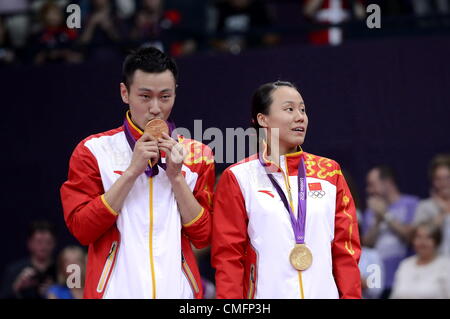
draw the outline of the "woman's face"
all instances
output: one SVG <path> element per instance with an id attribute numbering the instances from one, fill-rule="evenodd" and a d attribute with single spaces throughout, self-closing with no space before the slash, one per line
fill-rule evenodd
<path id="1" fill-rule="evenodd" d="M 291 151 L 298 146 L 303 144 L 305 139 L 308 123 L 308 118 L 306 114 L 305 105 L 303 99 L 298 91 L 294 88 L 286 86 L 280 86 L 272 92 L 272 103 L 270 106 L 268 116 L 260 113 L 258 116 L 258 122 L 262 127 L 266 127 L 271 138 L 278 139 L 280 150 Z M 271 144 L 275 143 L 272 139 Z"/>
<path id="2" fill-rule="evenodd" d="M 437 167 L 433 175 L 433 186 L 437 194 L 442 197 L 446 198 L 450 198 L 450 169 L 446 166 L 441 166 Z"/>
<path id="3" fill-rule="evenodd" d="M 417 230 L 413 239 L 413 242 L 414 248 L 416 252 L 419 257 L 428 258 L 432 256 L 435 253 L 436 249 L 435 241 L 433 239 L 430 235 L 429 230 L 425 227 L 419 227 Z"/>

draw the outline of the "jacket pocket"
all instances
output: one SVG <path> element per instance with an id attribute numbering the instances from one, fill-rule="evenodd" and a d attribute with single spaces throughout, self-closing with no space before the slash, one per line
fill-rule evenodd
<path id="1" fill-rule="evenodd" d="M 117 250 L 118 242 L 114 241 L 109 252 L 104 265 L 97 288 L 97 292 L 99 293 L 103 292 L 104 288 L 105 288 L 108 277 L 111 272 L 113 264 Z"/>
<path id="2" fill-rule="evenodd" d="M 250 269 L 249 283 L 247 295 L 247 299 L 254 299 L 255 291 L 255 284 L 256 280 L 255 271 L 255 264 L 251 264 Z"/>
<path id="3" fill-rule="evenodd" d="M 182 254 L 182 268 L 183 272 L 187 278 L 192 290 L 194 291 L 194 297 L 196 293 L 197 295 L 199 291 L 199 287 L 197 282 L 186 260 L 183 253 Z"/>

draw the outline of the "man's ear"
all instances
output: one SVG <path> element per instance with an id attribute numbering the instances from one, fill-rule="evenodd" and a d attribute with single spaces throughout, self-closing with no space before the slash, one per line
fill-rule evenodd
<path id="1" fill-rule="evenodd" d="M 129 104 L 129 101 L 128 90 L 126 86 L 122 81 L 120 84 L 120 92 L 122 99 L 125 104 Z"/>
<path id="2" fill-rule="evenodd" d="M 257 116 L 257 120 L 260 127 L 267 128 L 268 126 L 267 120 L 265 115 L 261 113 L 258 113 Z"/>

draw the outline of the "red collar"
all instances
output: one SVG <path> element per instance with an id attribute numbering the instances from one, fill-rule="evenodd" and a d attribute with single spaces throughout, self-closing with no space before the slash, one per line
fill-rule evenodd
<path id="1" fill-rule="evenodd" d="M 131 118 L 130 111 L 127 111 L 126 114 L 126 119 L 129 125 L 131 134 L 132 134 L 135 139 L 136 140 L 137 140 L 143 135 L 143 131 L 133 122 Z"/>

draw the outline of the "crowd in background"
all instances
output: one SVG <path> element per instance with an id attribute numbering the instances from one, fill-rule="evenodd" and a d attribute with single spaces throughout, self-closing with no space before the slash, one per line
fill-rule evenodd
<path id="1" fill-rule="evenodd" d="M 143 46 L 155 46 L 174 56 L 188 55 L 197 52 L 228 52 L 236 54 L 250 48 L 296 43 L 319 45 L 339 45 L 348 37 L 369 36 L 365 21 L 367 5 L 373 3 L 380 5 L 383 21 L 383 32 L 397 33 L 439 28 L 445 30 L 450 29 L 450 0 L 285 0 L 281 1 L 267 0 L 199 0 L 193 1 L 169 0 L 1 0 L 0 5 L 0 64 L 27 63 L 39 64 L 55 62 L 80 63 L 88 59 L 101 59 L 110 54 L 124 54 L 131 49 Z M 80 8 L 81 28 L 68 28 L 66 21 L 72 11 L 66 12 L 68 4 L 78 4 Z"/>
<path id="2" fill-rule="evenodd" d="M 360 235 L 362 248 L 360 267 L 362 278 L 363 294 L 365 298 L 437 299 L 450 298 L 450 155 L 438 155 L 430 162 L 429 173 L 430 197 L 420 200 L 417 196 L 402 193 L 398 186 L 394 170 L 386 166 L 382 165 L 374 167 L 368 172 L 366 180 L 366 209 L 363 213 L 359 212 Z M 380 274 L 380 278 L 373 277 Z"/>
<path id="3" fill-rule="evenodd" d="M 430 197 L 422 200 L 413 195 L 402 193 L 398 186 L 394 171 L 386 165 L 376 166 L 367 173 L 366 186 L 366 209 L 362 211 L 360 205 L 360 198 L 350 175 L 346 174 L 349 185 L 356 203 L 362 250 L 360 261 L 361 280 L 364 298 L 439 299 L 450 299 L 450 154 L 441 154 L 432 159 L 429 170 Z M 31 223 L 27 239 L 28 257 L 14 262 L 7 266 L 0 287 L 0 298 L 36 298 L 61 299 L 82 298 L 86 260 L 85 250 L 77 246 L 68 246 L 61 250 L 55 259 L 56 236 L 54 226 L 45 220 Z M 210 254 L 207 248 L 195 251 L 198 260 L 206 298 L 215 298 L 214 271 L 210 265 Z M 77 265 L 76 270 L 69 265 Z"/>
<path id="4" fill-rule="evenodd" d="M 347 38 L 368 34 L 364 20 L 367 15 L 365 8 L 369 3 L 379 4 L 382 10 L 383 24 L 388 31 L 403 32 L 410 30 L 450 29 L 450 0 L 284 0 L 280 1 L 246 0 L 198 0 L 194 1 L 166 0 L 1 0 L 0 5 L 0 64 L 18 64 L 79 63 L 91 59 L 100 59 L 111 54 L 125 54 L 131 49 L 144 46 L 155 46 L 177 57 L 202 52 L 226 52 L 237 54 L 247 49 L 298 43 L 317 45 L 339 45 Z M 431 161 L 429 173 L 430 197 L 422 200 L 416 196 L 402 193 L 394 171 L 384 164 L 373 168 L 367 173 L 365 201 L 361 202 L 354 186 L 350 188 L 357 204 L 362 250 L 360 265 L 364 298 L 450 298 L 450 155 L 438 155 Z M 28 256 L 7 266 L 0 284 L 0 298 L 82 298 L 86 250 L 77 246 L 67 246 L 56 254 L 57 238 L 54 227 L 46 221 L 37 221 L 30 225 L 27 240 Z M 208 249 L 197 252 L 206 298 L 214 298 L 214 272 L 210 265 Z M 65 9 L 69 3 L 77 3 L 81 9 L 81 29 L 70 29 L 66 23 L 68 14 Z M 80 285 L 72 275 L 79 270 Z M 78 269 L 68 271 L 68 265 L 79 265 Z M 351 176 L 345 174 L 351 186 Z"/>

